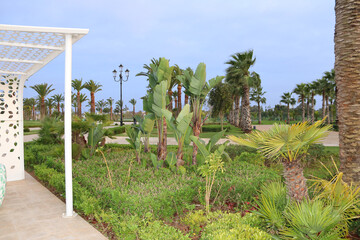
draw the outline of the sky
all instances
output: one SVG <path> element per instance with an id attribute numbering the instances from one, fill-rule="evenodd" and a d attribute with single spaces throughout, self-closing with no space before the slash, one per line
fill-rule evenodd
<path id="1" fill-rule="evenodd" d="M 226 63 L 232 54 L 253 49 L 257 61 L 250 70 L 260 74 L 267 101 L 266 106 L 273 106 L 279 103 L 282 94 L 293 90 L 296 84 L 310 82 L 322 77 L 323 73 L 332 69 L 335 61 L 333 40 L 335 22 L 334 1 L 324 0 L 245 0 L 187 0 L 179 1 L 159 0 L 103 1 L 85 0 L 16 0 L 16 1 L 0 1 L 1 14 L 0 23 L 4 24 L 55 27 L 88 28 L 90 32 L 73 46 L 73 79 L 93 80 L 103 85 L 102 91 L 95 95 L 96 100 L 111 98 L 119 100 L 119 83 L 114 82 L 112 72 L 120 64 L 130 71 L 129 81 L 123 84 L 123 94 L 124 104 L 131 108 L 130 99 L 134 97 L 137 101 L 136 110 L 142 110 L 141 97 L 145 95 L 147 82 L 145 77 L 134 76 L 143 70 L 143 64 L 149 64 L 152 58 L 164 57 L 170 60 L 170 64 L 177 64 L 182 68 L 190 67 L 196 69 L 197 63 L 204 62 L 207 67 L 207 79 L 220 75 L 225 75 Z M 55 91 L 51 94 L 62 93 L 64 89 L 64 55 L 63 53 L 30 78 L 26 85 L 30 86 L 44 82 L 53 84 Z M 32 88 L 25 88 L 23 97 L 35 97 L 36 93 Z M 321 107 L 319 98 L 316 108 Z M 83 90 L 88 96 L 90 92 Z"/>

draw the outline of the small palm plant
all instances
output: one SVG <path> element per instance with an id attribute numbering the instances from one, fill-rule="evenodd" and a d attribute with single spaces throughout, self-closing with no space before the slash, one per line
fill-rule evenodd
<path id="1" fill-rule="evenodd" d="M 306 122 L 290 125 L 282 125 L 274 124 L 273 128 L 267 131 L 255 131 L 241 138 L 233 136 L 229 136 L 230 139 L 241 145 L 255 148 L 267 157 L 276 158 L 282 162 L 284 167 L 283 173 L 288 191 L 288 195 L 292 200 L 301 201 L 308 196 L 308 189 L 306 185 L 306 179 L 303 174 L 303 168 L 301 165 L 301 161 L 305 156 L 310 145 L 316 143 L 317 143 L 327 135 L 330 128 L 330 125 L 322 126 L 324 119 L 316 122 L 312 125 L 310 125 Z"/>

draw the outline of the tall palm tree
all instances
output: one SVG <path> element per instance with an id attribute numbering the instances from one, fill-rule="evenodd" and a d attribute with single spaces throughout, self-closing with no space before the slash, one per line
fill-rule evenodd
<path id="1" fill-rule="evenodd" d="M 103 112 L 103 108 L 106 107 L 107 103 L 103 100 L 98 100 L 100 101 L 97 101 L 96 105 L 97 109 L 100 113 L 101 115 Z"/>
<path id="2" fill-rule="evenodd" d="M 113 120 L 113 107 L 114 99 L 112 99 L 111 97 L 106 100 L 108 105 L 110 109 L 110 120 Z"/>
<path id="3" fill-rule="evenodd" d="M 176 91 L 173 92 L 174 98 L 174 106 L 177 110 L 178 104 L 178 92 Z"/>
<path id="4" fill-rule="evenodd" d="M 335 29 L 335 77 L 337 89 L 337 105 L 339 129 L 339 143 L 340 171 L 344 172 L 344 180 L 349 183 L 352 181 L 356 183 L 360 184 L 360 159 L 359 155 L 360 131 L 360 110 L 358 106 L 360 95 L 360 79 L 358 71 L 360 64 L 359 60 L 360 56 L 359 45 L 358 39 L 360 34 L 358 30 L 360 22 L 360 6 L 356 0 L 337 0 L 335 7 L 336 20 Z"/>
<path id="5" fill-rule="evenodd" d="M 61 102 L 65 101 L 64 100 L 64 96 L 61 94 L 54 94 L 52 97 L 55 102 L 56 102 L 57 106 L 57 110 L 60 114 L 60 106 Z"/>
<path id="6" fill-rule="evenodd" d="M 330 95 L 335 95 L 336 90 L 335 77 L 335 72 L 333 68 L 331 71 L 328 71 L 324 72 L 324 77 L 322 78 L 326 79 L 327 83 L 326 92 L 325 98 L 326 102 L 327 123 L 330 124 L 331 119 L 330 118 L 330 114 L 329 99 Z"/>
<path id="7" fill-rule="evenodd" d="M 78 112 L 81 119 L 82 116 L 82 103 L 86 101 L 88 101 L 88 100 L 87 96 L 83 93 L 80 94 L 80 99 L 79 103 L 80 105 L 78 107 Z"/>
<path id="8" fill-rule="evenodd" d="M 250 75 L 249 68 L 255 64 L 256 59 L 253 55 L 253 49 L 245 52 L 239 53 L 232 55 L 230 60 L 225 63 L 230 65 L 226 70 L 226 78 L 229 83 L 235 85 L 241 85 L 242 89 L 242 112 L 240 122 L 240 126 L 244 132 L 251 132 L 252 128 L 251 124 L 250 103 L 250 88 L 253 84 L 252 82 L 253 78 Z"/>
<path id="9" fill-rule="evenodd" d="M 52 114 L 52 109 L 54 106 L 55 101 L 54 100 L 53 98 L 49 98 L 45 100 L 46 104 L 47 108 L 48 106 L 48 114 L 50 118 Z"/>
<path id="10" fill-rule="evenodd" d="M 93 81 L 94 80 L 90 80 L 84 84 L 85 86 L 83 87 L 89 91 L 90 91 L 91 101 L 91 113 L 95 113 L 95 93 L 101 91 L 102 89 L 101 90 L 102 85 Z"/>
<path id="11" fill-rule="evenodd" d="M 304 123 L 305 119 L 305 98 L 307 91 L 306 84 L 304 83 L 300 83 L 302 84 L 297 84 L 295 90 L 294 88 L 293 93 L 298 94 L 299 96 L 299 100 L 301 101 L 302 109 L 302 120 Z"/>
<path id="12" fill-rule="evenodd" d="M 53 91 L 56 90 L 52 88 L 53 84 L 49 85 L 46 83 L 42 83 L 44 84 L 37 84 L 33 86 L 30 87 L 35 90 L 39 96 L 40 100 L 41 98 L 40 105 L 40 117 L 42 121 L 45 117 L 46 110 L 45 101 L 45 97 Z"/>
<path id="13" fill-rule="evenodd" d="M 309 84 L 309 88 L 311 96 L 311 123 L 314 123 L 315 119 L 315 96 L 319 91 L 318 92 L 319 86 L 319 85 L 318 81 L 314 81 Z"/>
<path id="14" fill-rule="evenodd" d="M 266 102 L 266 98 L 264 96 L 266 92 L 264 92 L 262 87 L 260 86 L 255 87 L 257 88 L 252 89 L 251 93 L 250 94 L 250 100 L 256 102 L 258 106 L 258 124 L 261 124 L 261 108 L 260 104 L 262 103 L 265 104 Z"/>
<path id="15" fill-rule="evenodd" d="M 177 112 L 179 113 L 181 110 L 181 83 L 177 78 L 177 76 L 179 76 L 183 74 L 183 72 L 177 64 L 175 64 L 173 68 L 173 71 L 171 79 L 170 86 L 168 92 L 169 98 L 170 96 L 170 101 L 171 101 L 169 106 L 172 106 L 172 94 L 173 94 L 171 90 L 175 85 L 176 84 L 178 84 L 177 91 L 177 93 L 178 105 L 174 106 L 179 110 Z M 179 89 L 180 87 L 180 91 L 179 93 Z M 180 102 L 179 104 L 179 100 L 180 98 Z M 170 111 L 172 109 L 171 107 Z"/>
<path id="16" fill-rule="evenodd" d="M 28 98 L 23 98 L 23 110 L 24 118 L 25 120 L 29 120 L 31 117 L 32 110 L 30 102 L 30 99 Z"/>
<path id="17" fill-rule="evenodd" d="M 80 106 L 79 108 L 80 104 L 80 91 L 85 88 L 85 84 L 82 83 L 83 80 L 82 79 L 78 80 L 80 79 L 75 79 L 73 80 L 72 81 L 72 86 L 77 92 L 77 100 L 78 112 L 77 110 L 78 117 L 82 118 L 81 117 L 81 109 L 79 112 Z"/>
<path id="18" fill-rule="evenodd" d="M 294 105 L 296 102 L 296 101 L 291 95 L 293 94 L 290 92 L 286 92 L 281 96 L 281 100 L 280 102 L 287 104 L 287 123 L 290 124 L 290 105 Z"/>
<path id="19" fill-rule="evenodd" d="M 31 107 L 32 111 L 32 120 L 35 120 L 35 113 L 36 99 L 32 98 L 30 98 L 28 99 L 28 103 Z"/>
<path id="20" fill-rule="evenodd" d="M 133 117 L 135 117 L 135 106 L 137 102 L 134 98 L 130 100 L 129 103 L 133 105 Z"/>

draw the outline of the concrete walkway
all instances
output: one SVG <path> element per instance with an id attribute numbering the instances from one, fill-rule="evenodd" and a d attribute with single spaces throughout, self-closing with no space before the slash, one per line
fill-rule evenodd
<path id="1" fill-rule="evenodd" d="M 338 132 L 330 132 L 328 136 L 321 142 L 325 146 L 339 146 L 339 136 Z M 106 143 L 108 143 L 129 144 L 126 140 L 127 137 L 123 136 L 118 136 L 120 137 L 115 137 L 114 139 L 106 138 Z M 24 136 L 24 140 L 25 142 L 32 141 L 38 138 L 38 137 L 37 133 L 33 135 L 26 135 Z M 266 131 L 272 127 L 272 125 L 253 125 L 259 130 Z M 170 138 L 170 137 L 166 140 L 168 141 L 168 145 L 177 145 L 175 138 Z M 151 137 L 150 140 L 150 144 L 157 144 L 158 142 L 158 138 L 156 137 Z M 222 143 L 228 140 L 229 139 L 220 139 L 218 143 Z M 202 139 L 206 142 L 210 140 L 205 138 L 206 139 Z M 235 142 L 229 141 L 233 144 L 235 144 Z"/>
<path id="2" fill-rule="evenodd" d="M 65 211 L 65 204 L 27 173 L 25 180 L 11 182 L 7 182 L 5 198 L 0 210 L 0 240 L 77 240 L 102 240 L 108 239 L 78 215 L 73 218 L 63 218 L 62 215 Z"/>

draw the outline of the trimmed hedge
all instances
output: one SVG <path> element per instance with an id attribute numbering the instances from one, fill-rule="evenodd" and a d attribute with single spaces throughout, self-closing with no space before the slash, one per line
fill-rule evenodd
<path id="1" fill-rule="evenodd" d="M 221 130 L 221 125 L 204 125 L 202 128 L 202 132 L 220 132 Z M 224 125 L 223 128 L 224 130 L 229 131 L 231 128 L 231 126 L 229 125 Z"/>

